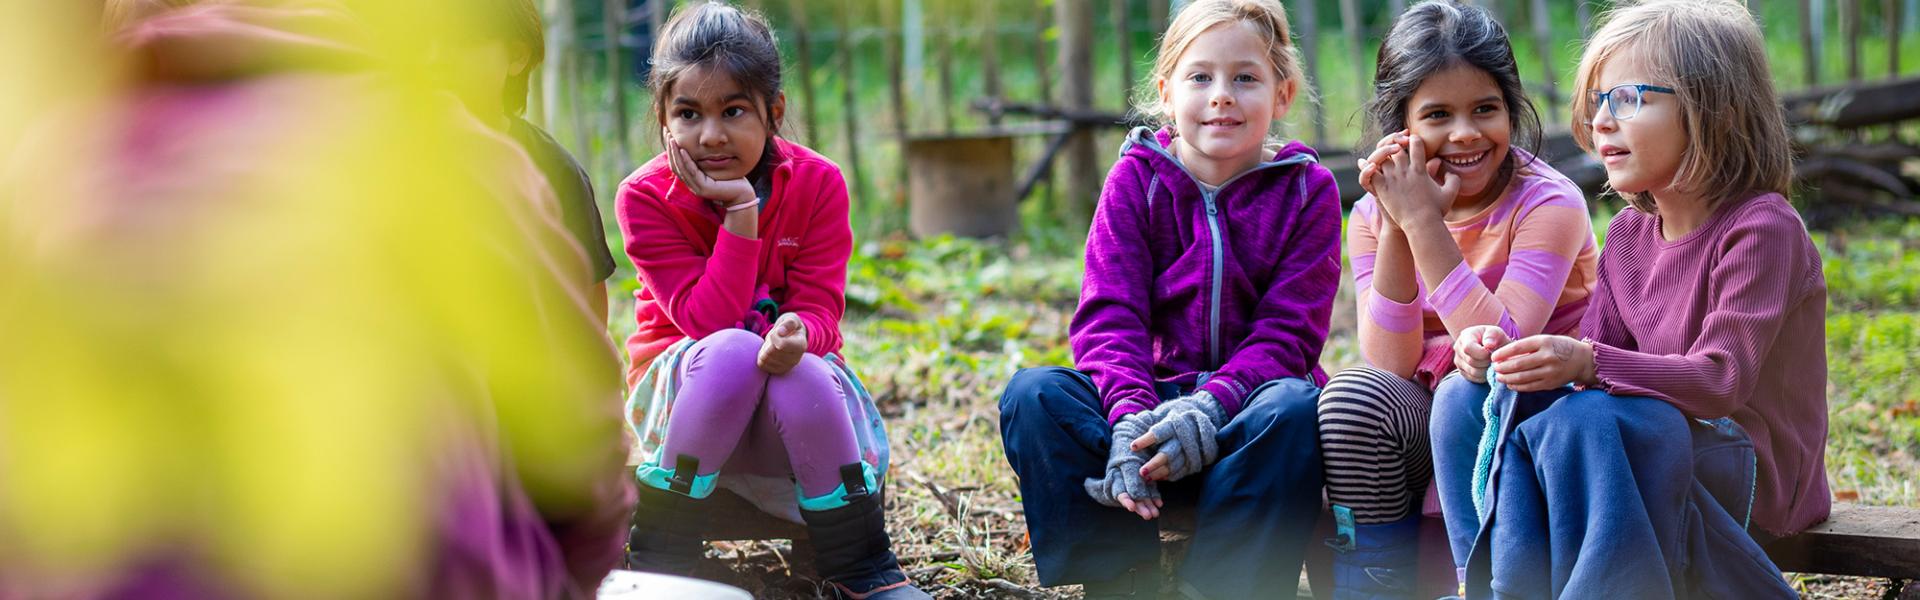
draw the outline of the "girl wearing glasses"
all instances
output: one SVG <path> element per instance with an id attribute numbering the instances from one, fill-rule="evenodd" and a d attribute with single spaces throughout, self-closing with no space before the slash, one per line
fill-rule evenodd
<path id="1" fill-rule="evenodd" d="M 1524 92 L 1507 34 L 1484 8 L 1444 0 L 1415 5 L 1399 17 L 1380 48 L 1373 101 L 1367 107 L 1368 124 L 1381 139 L 1361 165 L 1361 184 L 1369 193 L 1354 206 L 1347 236 L 1356 285 L 1361 353 L 1366 365 L 1336 374 L 1320 397 L 1318 417 L 1327 493 L 1336 515 L 1335 584 L 1345 597 L 1403 598 L 1412 596 L 1422 504 L 1437 513 L 1437 502 L 1425 502 L 1432 471 L 1428 430 L 1434 387 L 1453 367 L 1453 340 L 1467 327 L 1488 326 L 1500 336 L 1518 338 L 1540 333 L 1575 333 L 1593 285 L 1597 252 L 1584 196 L 1575 184 L 1519 146 L 1537 147 L 1540 136 L 1539 118 Z"/>
<path id="2" fill-rule="evenodd" d="M 1830 506 L 1822 456 L 1826 437 L 1824 322 L 1826 292 L 1819 254 L 1786 198 L 1792 168 L 1786 131 L 1756 23 L 1741 3 L 1731 0 L 1661 1 L 1619 9 L 1594 36 L 1578 69 L 1573 125 L 1577 142 L 1603 161 L 1610 185 L 1633 206 L 1612 221 L 1581 339 L 1547 334 L 1510 342 L 1489 327 L 1469 330 L 1456 358 L 1462 374 L 1444 381 L 1437 394 L 1433 428 L 1436 467 L 1456 552 L 1468 546 L 1467 582 L 1475 597 L 1493 592 L 1520 597 L 1794 597 L 1760 545 L 1824 520 Z M 1454 517 L 1478 506 L 1477 521 Z"/>

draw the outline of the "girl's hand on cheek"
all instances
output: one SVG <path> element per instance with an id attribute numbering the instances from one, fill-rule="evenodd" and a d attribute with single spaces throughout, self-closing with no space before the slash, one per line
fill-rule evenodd
<path id="1" fill-rule="evenodd" d="M 1408 143 L 1407 130 L 1402 130 L 1385 136 L 1377 143 L 1373 152 L 1368 156 L 1358 160 L 1359 174 L 1359 183 L 1363 190 L 1378 197 L 1378 193 L 1374 186 L 1374 179 L 1392 156 L 1404 152 Z"/>
<path id="2" fill-rule="evenodd" d="M 1439 221 L 1445 207 L 1451 206 L 1459 191 L 1460 181 L 1458 176 L 1450 172 L 1441 173 L 1438 158 L 1428 158 L 1422 139 L 1410 136 L 1406 152 L 1391 154 L 1387 163 L 1374 178 L 1377 200 L 1391 220 L 1404 227 L 1410 227 L 1416 224 Z"/>
<path id="3" fill-rule="evenodd" d="M 751 183 L 744 178 L 724 180 L 715 180 L 700 169 L 695 161 L 669 129 L 663 128 L 663 132 L 670 168 L 676 179 L 695 195 L 715 205 L 723 210 L 741 203 L 757 201 Z"/>

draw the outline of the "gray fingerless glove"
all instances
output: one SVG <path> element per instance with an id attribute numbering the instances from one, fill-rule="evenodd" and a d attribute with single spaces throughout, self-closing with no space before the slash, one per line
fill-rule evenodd
<path id="1" fill-rule="evenodd" d="M 1157 487 L 1142 477 L 1139 472 L 1150 455 L 1146 452 L 1132 450 L 1131 446 L 1135 440 L 1145 434 L 1154 422 L 1152 412 L 1139 412 L 1125 416 L 1114 426 L 1108 460 L 1103 478 L 1086 480 L 1084 484 L 1087 493 L 1097 502 L 1106 506 L 1123 507 L 1118 497 L 1123 494 L 1128 495 L 1135 503 L 1159 498 Z"/>
<path id="2" fill-rule="evenodd" d="M 1219 449 L 1216 437 L 1220 427 L 1224 426 L 1226 419 L 1224 408 L 1207 391 L 1198 391 L 1190 395 L 1162 403 L 1152 411 L 1156 415 L 1150 430 L 1159 443 L 1156 453 L 1168 455 L 1168 481 L 1178 480 L 1198 472 L 1218 459 Z"/>

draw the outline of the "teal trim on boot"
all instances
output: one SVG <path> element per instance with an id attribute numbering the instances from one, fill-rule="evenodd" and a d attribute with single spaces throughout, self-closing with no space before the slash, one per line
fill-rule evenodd
<path id="1" fill-rule="evenodd" d="M 643 484 L 657 489 L 675 492 L 696 499 L 705 499 L 713 493 L 717 484 L 718 472 L 705 475 L 695 475 L 691 477 L 691 485 L 684 491 L 675 488 L 676 471 L 660 467 L 655 461 L 650 461 L 635 468 L 636 479 Z"/>
<path id="2" fill-rule="evenodd" d="M 840 486 L 824 495 L 812 498 L 807 497 L 796 482 L 795 490 L 801 510 L 819 512 L 832 510 L 847 506 L 850 502 L 848 485 L 843 482 Z M 876 474 L 872 466 L 868 465 L 863 461 L 860 465 L 860 476 L 864 482 L 865 494 L 870 495 L 878 492 L 879 488 Z"/>
<path id="3" fill-rule="evenodd" d="M 1415 514 L 1394 522 L 1373 524 L 1358 524 L 1353 526 L 1353 536 L 1344 549 L 1338 549 L 1333 558 L 1334 600 L 1409 600 L 1414 598 L 1418 577 L 1418 540 L 1420 516 Z"/>

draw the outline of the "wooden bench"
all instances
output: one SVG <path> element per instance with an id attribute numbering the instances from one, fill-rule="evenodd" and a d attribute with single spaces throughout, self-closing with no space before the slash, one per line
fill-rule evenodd
<path id="1" fill-rule="evenodd" d="M 1835 504 L 1829 520 L 1802 533 L 1775 541 L 1766 546 L 1766 550 L 1779 568 L 1789 572 L 1888 578 L 1894 581 L 1892 590 L 1904 585 L 1904 590 L 1890 591 L 1887 597 L 1903 600 L 1920 600 L 1920 549 L 1920 508 L 1867 506 L 1851 504 Z"/>
<path id="2" fill-rule="evenodd" d="M 1774 541 L 1764 548 L 1782 572 L 1881 578 L 1890 579 L 1887 600 L 1920 600 L 1920 508 L 1835 504 L 1828 520 L 1801 533 Z M 1451 594 L 1453 577 L 1444 524 L 1438 518 L 1426 518 L 1422 522 L 1420 588 L 1423 594 L 1442 595 Z M 1317 541 L 1333 534 L 1330 512 L 1324 517 L 1308 549 L 1306 571 L 1316 598 L 1331 598 L 1331 593 L 1319 592 L 1331 583 L 1332 551 Z M 1177 543 L 1169 551 L 1178 553 L 1192 530 L 1193 518 L 1189 511 L 1177 509 L 1166 513 L 1163 539 Z"/>

